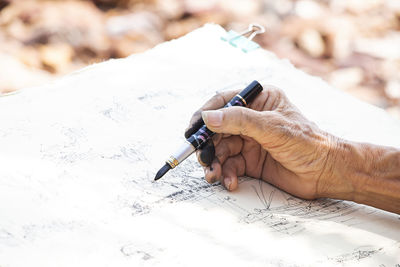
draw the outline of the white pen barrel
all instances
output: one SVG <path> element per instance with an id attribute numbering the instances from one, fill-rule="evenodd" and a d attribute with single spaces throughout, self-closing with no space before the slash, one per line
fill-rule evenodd
<path id="1" fill-rule="evenodd" d="M 173 168 L 174 168 L 178 165 L 188 157 L 196 150 L 194 147 L 194 146 L 187 142 L 185 142 L 167 161 L 168 164 Z"/>

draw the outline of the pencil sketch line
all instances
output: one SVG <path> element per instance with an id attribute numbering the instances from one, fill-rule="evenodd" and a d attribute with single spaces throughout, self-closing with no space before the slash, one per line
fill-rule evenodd
<path id="1" fill-rule="evenodd" d="M 258 191 L 254 185 L 251 185 L 251 186 L 257 195 L 258 198 L 263 205 L 264 206 L 266 207 L 266 205 L 262 198 L 260 196 L 258 192 Z"/>
<path id="2" fill-rule="evenodd" d="M 270 208 L 269 207 L 269 206 L 264 193 L 263 186 L 262 182 L 264 181 L 260 180 L 258 181 L 260 190 L 263 198 L 266 209 Z"/>

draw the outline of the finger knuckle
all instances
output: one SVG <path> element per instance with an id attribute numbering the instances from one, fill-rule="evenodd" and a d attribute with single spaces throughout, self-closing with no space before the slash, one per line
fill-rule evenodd
<path id="1" fill-rule="evenodd" d="M 268 90 L 266 91 L 272 92 L 278 94 L 284 94 L 283 90 L 276 86 L 272 85 L 267 85 L 264 87 Z"/>
<path id="2" fill-rule="evenodd" d="M 199 109 L 195 112 L 193 113 L 192 118 L 193 123 L 199 118 L 201 117 L 201 114 L 203 110 L 201 107 L 200 109 Z"/>
<path id="3" fill-rule="evenodd" d="M 215 103 L 225 103 L 225 99 L 222 93 L 223 92 L 215 92 L 217 93 L 213 96 L 212 101 Z"/>
<path id="4" fill-rule="evenodd" d="M 286 98 L 285 93 L 280 88 L 273 86 L 268 86 L 267 90 L 268 96 L 265 106 L 266 109 L 269 110 L 274 110 L 284 102 L 285 102 Z"/>

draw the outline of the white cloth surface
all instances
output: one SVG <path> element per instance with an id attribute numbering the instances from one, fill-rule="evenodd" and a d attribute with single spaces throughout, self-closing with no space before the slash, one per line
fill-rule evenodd
<path id="1" fill-rule="evenodd" d="M 183 132 L 193 112 L 218 90 L 242 88 L 254 79 L 280 87 L 305 116 L 314 121 L 323 129 L 346 139 L 400 147 L 400 124 L 383 111 L 332 88 L 322 80 L 299 71 L 287 61 L 279 59 L 270 52 L 260 49 L 245 54 L 219 39 L 225 32 L 219 25 L 207 25 L 179 39 L 162 44 L 144 53 L 91 66 L 47 85 L 27 90 L 12 96 L 0 98 L 0 266 L 200 266 L 397 266 L 400 262 L 400 216 L 351 202 L 326 199 L 307 201 L 295 198 L 266 183 L 243 177 L 237 191 L 229 193 L 219 185 L 209 185 L 204 181 L 202 169 L 193 156 L 157 182 L 153 182 L 154 175 L 168 157 L 183 140 Z"/>

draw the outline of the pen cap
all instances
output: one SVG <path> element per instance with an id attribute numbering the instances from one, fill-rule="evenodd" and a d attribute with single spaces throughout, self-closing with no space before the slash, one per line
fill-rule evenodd
<path id="1" fill-rule="evenodd" d="M 263 89 L 263 87 L 256 81 L 254 81 L 238 94 L 247 102 L 247 104 L 251 103 L 254 99 Z"/>

